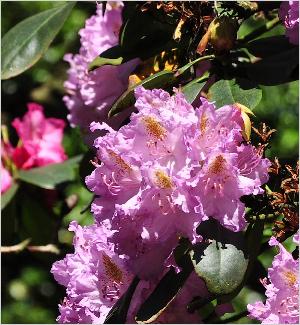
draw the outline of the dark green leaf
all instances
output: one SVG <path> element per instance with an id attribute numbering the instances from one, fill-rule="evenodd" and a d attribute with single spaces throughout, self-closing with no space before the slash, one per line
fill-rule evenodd
<path id="1" fill-rule="evenodd" d="M 126 322 L 127 315 L 131 300 L 135 290 L 139 282 L 139 278 L 135 277 L 127 290 L 123 295 L 112 308 L 108 314 L 106 318 L 104 323 L 107 324 L 125 324 Z"/>
<path id="2" fill-rule="evenodd" d="M 245 69 L 250 80 L 263 85 L 275 85 L 296 80 L 299 79 L 299 47 L 294 47 L 285 51 L 265 58 L 253 64 L 248 64 Z"/>
<path id="3" fill-rule="evenodd" d="M 220 80 L 213 84 L 210 88 L 208 93 L 208 97 L 210 101 L 215 101 L 218 108 L 227 105 L 237 103 L 244 104 L 247 108 L 254 109 L 258 105 L 262 97 L 262 89 L 256 88 L 254 84 L 246 80 L 242 79 L 233 79 L 231 80 Z"/>
<path id="4" fill-rule="evenodd" d="M 193 79 L 191 82 L 187 84 L 181 89 L 186 99 L 189 103 L 193 103 L 194 101 L 195 100 L 208 79 L 208 75 Z"/>
<path id="5" fill-rule="evenodd" d="M 43 199 L 48 193 L 46 191 L 40 194 L 39 200 L 33 198 L 24 192 L 20 200 L 20 226 L 19 233 L 22 239 L 31 238 L 31 243 L 34 245 L 39 245 L 48 244 L 52 242 L 55 231 L 55 223 L 50 214 L 50 210 L 45 208 L 41 203 Z"/>
<path id="6" fill-rule="evenodd" d="M 288 39 L 285 35 L 276 35 L 278 36 L 266 37 L 268 38 L 263 38 L 247 43 L 245 46 L 250 53 L 255 56 L 261 58 L 263 58 L 278 54 L 294 48 L 295 46 L 290 43 Z"/>
<path id="7" fill-rule="evenodd" d="M 120 46 L 122 47 L 122 51 L 125 55 L 129 53 L 137 53 L 136 57 L 139 57 L 144 60 L 154 55 L 159 53 L 170 46 L 170 42 L 174 43 L 172 40 L 173 33 L 177 25 L 172 25 L 158 20 L 148 11 L 144 12 L 140 10 L 133 10 L 127 19 L 125 19 L 120 32 Z"/>
<path id="8" fill-rule="evenodd" d="M 78 165 L 82 158 L 82 154 L 66 161 L 62 163 L 57 164 L 53 164 L 43 167 L 34 168 L 29 170 L 23 170 L 19 172 L 18 178 L 23 181 L 46 189 L 54 189 L 57 184 L 64 182 L 74 180 L 76 176 L 75 167 Z"/>
<path id="9" fill-rule="evenodd" d="M 20 74 L 35 64 L 45 52 L 64 23 L 75 3 L 76 2 L 69 2 L 65 4 L 42 12 L 23 20 L 6 33 L 2 39 L 1 50 L 1 59 L 2 63 L 1 76 L 2 79 L 8 79 Z"/>
<path id="10" fill-rule="evenodd" d="M 12 186 L 8 189 L 10 190 L 6 191 L 2 196 L 1 194 L 1 210 L 3 210 L 11 200 L 12 200 L 16 193 L 19 187 L 20 186 L 16 183 L 12 183 Z"/>
<path id="11" fill-rule="evenodd" d="M 174 72 L 165 70 L 150 76 L 134 86 L 129 88 L 126 92 L 122 94 L 114 104 L 109 112 L 109 117 L 110 117 L 118 113 L 134 104 L 135 100 L 134 95 L 134 89 L 138 86 L 142 85 L 144 87 L 148 89 L 157 88 L 162 88 L 167 87 L 171 85 L 175 82 L 176 78 L 174 76 Z"/>
<path id="12" fill-rule="evenodd" d="M 183 73 L 187 71 L 194 65 L 202 61 L 213 59 L 216 56 L 212 55 L 207 55 L 209 56 L 200 57 L 188 63 L 182 67 L 178 69 L 175 75 L 176 75 L 176 77 L 183 74 Z"/>
<path id="13" fill-rule="evenodd" d="M 189 276 L 192 270 L 192 265 L 187 265 L 182 271 L 178 273 L 172 267 L 160 281 L 155 289 L 142 305 L 139 310 L 135 318 L 138 323 L 150 323 L 155 321 L 168 306 L 176 296 L 182 287 Z"/>

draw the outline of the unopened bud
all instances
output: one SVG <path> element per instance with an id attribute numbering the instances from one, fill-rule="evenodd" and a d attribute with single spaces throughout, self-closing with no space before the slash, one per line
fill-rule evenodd
<path id="1" fill-rule="evenodd" d="M 213 47 L 215 51 L 220 53 L 226 51 L 228 51 L 234 47 L 237 36 L 238 25 L 236 20 L 226 16 L 222 16 L 217 18 L 212 21 L 209 27 L 210 33 L 210 42 Z"/>

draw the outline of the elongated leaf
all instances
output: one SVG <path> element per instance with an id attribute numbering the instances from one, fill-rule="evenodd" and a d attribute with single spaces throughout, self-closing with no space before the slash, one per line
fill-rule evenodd
<path id="1" fill-rule="evenodd" d="M 2 63 L 1 78 L 5 80 L 20 74 L 35 64 L 45 52 L 64 23 L 75 3 L 76 2 L 67 2 L 69 3 L 42 12 L 32 16 L 24 20 L 19 23 L 6 33 L 2 39 L 1 50 L 1 57 Z"/>
<path id="2" fill-rule="evenodd" d="M 299 79 L 299 47 L 293 47 L 277 54 L 265 57 L 265 58 L 253 64 L 248 64 L 245 68 L 249 79 L 257 83 L 270 86 L 292 81 Z"/>
<path id="3" fill-rule="evenodd" d="M 66 161 L 62 163 L 57 164 L 53 164 L 43 167 L 34 168 L 26 171 L 24 170 L 19 172 L 18 178 L 23 181 L 46 189 L 54 189 L 57 184 L 64 182 L 74 180 L 76 176 L 75 170 L 74 169 L 79 163 L 82 158 L 82 154 Z"/>
<path id="4" fill-rule="evenodd" d="M 138 86 L 142 85 L 144 87 L 148 89 L 155 88 L 161 88 L 169 86 L 174 83 L 176 79 L 173 72 L 165 70 L 150 76 L 139 83 L 131 87 L 119 97 L 119 98 L 114 104 L 109 112 L 109 117 L 110 117 L 120 112 L 124 109 L 129 107 L 135 103 L 134 95 L 134 89 Z"/>
<path id="5" fill-rule="evenodd" d="M 233 79 L 231 80 L 220 80 L 213 84 L 210 88 L 208 93 L 208 97 L 210 101 L 215 101 L 218 108 L 227 105 L 231 104 L 238 103 L 242 104 L 251 109 L 254 109 L 259 103 L 262 97 L 262 90 L 258 88 L 254 84 L 242 79 L 237 80 Z"/>
<path id="6" fill-rule="evenodd" d="M 190 274 L 192 270 L 192 265 L 191 267 L 187 267 L 182 271 L 177 274 L 172 267 L 160 281 L 155 289 L 147 299 L 142 305 L 139 310 L 135 318 L 138 323 L 150 323 L 155 321 L 168 306 L 176 296 L 184 284 Z"/>
<path id="7" fill-rule="evenodd" d="M 130 285 L 128 289 L 112 308 L 106 318 L 104 323 L 107 324 L 125 324 L 126 322 L 127 314 L 133 294 L 139 282 L 139 278 L 135 277 Z"/>
<path id="8" fill-rule="evenodd" d="M 20 186 L 16 183 L 13 183 L 11 187 L 2 195 L 1 196 L 1 210 L 3 210 L 12 199 L 16 193 L 19 187 Z"/>
<path id="9" fill-rule="evenodd" d="M 195 100 L 208 79 L 208 74 L 206 74 L 206 75 L 199 78 L 193 80 L 189 83 L 182 87 L 182 91 L 185 96 L 186 100 L 190 103 L 191 103 Z"/>

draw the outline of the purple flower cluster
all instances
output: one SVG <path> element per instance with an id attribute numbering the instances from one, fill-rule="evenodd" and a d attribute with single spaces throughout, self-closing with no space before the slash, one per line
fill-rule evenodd
<path id="1" fill-rule="evenodd" d="M 92 72 L 88 72 L 88 66 L 97 56 L 106 50 L 118 44 L 118 37 L 120 28 L 122 24 L 121 10 L 123 6 L 121 2 L 107 4 L 105 13 L 103 16 L 102 5 L 97 5 L 97 9 L 96 14 L 89 18 L 86 22 L 85 28 L 81 29 L 79 33 L 81 40 L 81 47 L 78 55 L 66 54 L 64 58 L 70 65 L 68 72 L 68 79 L 64 84 L 67 94 L 63 99 L 70 112 L 68 118 L 72 126 L 80 126 L 84 132 L 88 132 L 90 123 L 94 121 L 102 121 L 107 119 L 108 110 L 112 104 L 128 87 L 128 77 L 137 64 L 137 60 L 133 60 L 119 66 L 106 65 L 99 68 Z M 122 115 L 110 120 L 111 125 L 118 126 L 124 118 Z M 90 142 L 89 135 L 85 139 Z"/>
<path id="2" fill-rule="evenodd" d="M 291 254 L 273 237 L 269 241 L 270 246 L 279 246 L 279 253 L 275 256 L 271 267 L 268 271 L 268 280 L 264 279 L 262 282 L 266 289 L 266 295 L 267 299 L 265 303 L 259 301 L 253 304 L 249 304 L 247 307 L 251 318 L 260 320 L 264 324 L 299 324 L 299 259 L 295 260 Z M 299 232 L 294 238 L 294 240 L 299 246 Z"/>
<path id="3" fill-rule="evenodd" d="M 195 109 L 185 100 L 184 95 L 176 90 L 173 96 L 161 89 L 147 90 L 139 86 L 135 91 L 137 113 L 133 113 L 129 123 L 116 131 L 104 123 L 95 122 L 91 124 L 91 131 L 99 130 L 108 132 L 103 136 L 97 138 L 94 143 L 100 163 L 95 163 L 96 168 L 86 179 L 87 186 L 96 196 L 91 208 L 96 220 L 94 225 L 82 228 L 75 223 L 71 223 L 70 230 L 75 231 L 75 253 L 67 255 L 65 259 L 54 264 L 52 270 L 56 280 L 67 288 L 67 296 L 60 306 L 60 314 L 59 321 L 65 323 L 102 323 L 109 311 L 118 298 L 125 292 L 134 276 L 138 276 L 141 280 L 132 299 L 126 322 L 133 322 L 137 311 L 141 304 L 149 295 L 170 266 L 176 266 L 172 254 L 180 236 L 188 237 L 193 243 L 201 240 L 195 230 L 202 221 L 213 217 L 226 227 L 234 231 L 239 231 L 245 229 L 244 206 L 240 199 L 242 195 L 262 193 L 261 185 L 268 180 L 267 170 L 270 164 L 268 160 L 261 157 L 257 150 L 243 139 L 244 124 L 241 111 L 238 106 L 229 105 L 216 109 L 215 105 L 202 98 L 200 107 Z M 205 284 L 199 277 L 192 273 L 182 290 L 158 319 L 161 323 L 178 322 L 199 322 L 199 314 L 189 314 L 184 306 L 196 296 L 205 297 L 208 293 Z M 221 314 L 226 312 L 228 306 L 221 305 L 215 311 Z"/>
<path id="4" fill-rule="evenodd" d="M 151 278 L 160 274 L 165 264 L 171 263 L 168 258 L 179 236 L 186 236 L 194 243 L 198 237 L 196 229 L 200 222 L 211 217 L 215 218 L 223 225 L 234 232 L 245 229 L 244 204 L 239 200 L 242 195 L 257 194 L 262 192 L 261 185 L 268 180 L 267 170 L 270 164 L 268 160 L 262 158 L 253 146 L 244 143 L 242 135 L 243 123 L 240 110 L 234 106 L 225 106 L 217 110 L 213 104 L 202 98 L 202 105 L 195 110 L 185 99 L 182 93 L 178 92 L 173 96 L 160 89 L 148 90 L 138 86 L 135 92 L 137 113 L 132 113 L 130 123 L 115 131 L 103 123 L 93 123 L 91 129 L 110 130 L 105 136 L 97 138 L 94 144 L 97 149 L 97 155 L 101 162 L 86 180 L 87 187 L 98 196 L 92 204 L 92 211 L 99 225 L 103 220 L 109 220 L 114 231 L 112 238 L 117 253 L 126 255 L 130 269 L 141 278 Z M 143 267 L 148 259 L 154 259 L 159 262 Z"/>
<path id="5" fill-rule="evenodd" d="M 279 16 L 286 28 L 286 35 L 289 39 L 290 43 L 297 45 L 299 44 L 299 1 L 283 1 L 280 7 L 279 14 Z"/>

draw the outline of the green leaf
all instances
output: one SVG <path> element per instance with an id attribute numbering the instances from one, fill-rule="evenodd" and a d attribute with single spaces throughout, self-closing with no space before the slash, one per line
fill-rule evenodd
<path id="1" fill-rule="evenodd" d="M 69 2 L 61 6 L 58 6 L 52 9 L 47 10 L 27 18 L 16 25 L 6 33 L 2 39 L 1 50 L 1 59 L 2 63 L 1 74 L 1 79 L 8 79 L 20 74 L 35 64 L 46 51 L 56 35 L 64 23 L 75 3 L 76 2 Z"/>
<path id="2" fill-rule="evenodd" d="M 127 314 L 133 294 L 140 280 L 136 277 L 135 277 L 127 290 L 111 309 L 106 318 L 104 324 L 125 324 L 126 322 Z"/>
<path id="3" fill-rule="evenodd" d="M 231 80 L 220 80 L 213 84 L 210 88 L 208 93 L 208 97 L 210 101 L 215 101 L 218 108 L 223 107 L 221 106 L 237 103 L 244 105 L 248 108 L 253 109 L 258 105 L 262 97 L 262 90 L 258 88 L 252 83 L 244 79 L 233 79 Z"/>
<path id="4" fill-rule="evenodd" d="M 130 53 L 136 53 L 135 57 L 139 57 L 144 60 L 162 51 L 167 48 L 175 47 L 176 43 L 172 39 L 173 34 L 176 26 L 162 21 L 156 18 L 153 14 L 148 11 L 144 11 L 136 9 L 138 10 L 132 10 L 129 16 L 125 18 L 120 33 L 120 45 L 125 56 L 130 55 Z"/>
<path id="5" fill-rule="evenodd" d="M 118 99 L 113 105 L 109 113 L 109 117 L 110 117 L 118 113 L 134 104 L 135 100 L 134 95 L 134 90 L 137 86 L 141 86 L 141 85 L 147 89 L 158 88 L 164 88 L 169 86 L 173 84 L 176 79 L 173 72 L 165 70 L 150 76 L 139 83 L 131 87 L 121 95 Z"/>
<path id="6" fill-rule="evenodd" d="M 270 86 L 297 80 L 299 79 L 299 49 L 297 45 L 297 47 L 290 48 L 285 51 L 264 58 L 253 64 L 249 64 L 245 66 L 248 78 L 253 81 L 260 84 Z"/>
<path id="7" fill-rule="evenodd" d="M 27 238 L 31 238 L 31 243 L 34 245 L 39 245 L 48 244 L 52 241 L 55 234 L 55 221 L 51 217 L 51 209 L 46 209 L 42 203 L 48 193 L 44 192 L 45 193 L 40 192 L 38 198 L 33 199 L 29 194 L 25 193 L 20 197 L 20 204 L 19 202 L 20 210 L 20 224 L 19 233 L 22 240 Z"/>
<path id="8" fill-rule="evenodd" d="M 181 89 L 182 91 L 185 96 L 186 100 L 190 103 L 194 102 L 201 90 L 204 86 L 206 83 L 208 79 L 208 73 L 204 75 L 206 76 L 202 76 L 193 80 L 187 84 Z"/>
<path id="9" fill-rule="evenodd" d="M 1 210 L 3 210 L 13 198 L 15 195 L 19 187 L 19 185 L 17 183 L 13 183 L 9 189 L 2 195 L 1 196 Z"/>
<path id="10" fill-rule="evenodd" d="M 248 264 L 248 260 L 245 242 L 243 233 L 239 232 L 233 232 L 223 227 L 215 219 L 211 219 L 198 226 L 197 233 L 199 234 L 206 240 L 195 245 L 193 250 L 190 251 L 190 256 L 196 272 L 205 282 L 209 292 L 214 295 L 220 296 L 228 294 L 235 290 L 243 280 Z"/>
<path id="11" fill-rule="evenodd" d="M 82 155 L 79 155 L 68 160 L 62 163 L 56 164 L 51 164 L 44 167 L 33 168 L 29 170 L 23 170 L 19 172 L 18 178 L 23 181 L 46 189 L 54 189 L 56 185 L 63 182 L 75 180 L 76 176 L 75 167 L 77 167 L 82 158 Z"/>
<path id="12" fill-rule="evenodd" d="M 245 236 L 246 244 L 247 257 L 249 261 L 243 280 L 238 287 L 229 294 L 223 296 L 219 298 L 219 302 L 222 303 L 230 301 L 239 294 L 239 293 L 246 284 L 249 277 L 254 270 L 252 269 L 257 261 L 257 258 L 259 254 L 261 245 L 263 232 L 264 228 L 264 221 L 258 220 L 254 223 L 249 225 L 246 232 Z"/>
<path id="13" fill-rule="evenodd" d="M 135 318 L 138 323 L 149 323 L 153 322 L 157 319 L 173 300 L 183 286 L 185 282 L 189 276 L 192 270 L 192 265 L 187 265 L 182 271 L 178 273 L 172 267 L 165 275 L 158 284 L 155 289 L 142 305 L 139 310 Z"/>
<path id="14" fill-rule="evenodd" d="M 207 56 L 200 57 L 188 63 L 182 67 L 178 69 L 176 73 L 176 77 L 183 74 L 183 73 L 187 71 L 194 65 L 202 61 L 213 59 L 216 57 L 213 55 L 209 55 Z"/>
<path id="15" fill-rule="evenodd" d="M 248 262 L 244 255 L 244 252 L 238 249 L 235 245 L 229 244 L 222 244 L 214 239 L 206 248 L 203 244 L 196 247 L 191 252 L 191 256 L 196 273 L 204 280 L 210 293 L 218 295 L 230 294 L 235 288 L 237 288 L 243 279 L 247 268 Z"/>
<path id="16" fill-rule="evenodd" d="M 245 48 L 253 55 L 260 58 L 263 58 L 278 54 L 285 51 L 295 48 L 295 46 L 289 42 L 288 38 L 284 35 L 276 35 L 278 36 L 274 36 L 258 39 L 250 42 L 245 45 Z"/>

